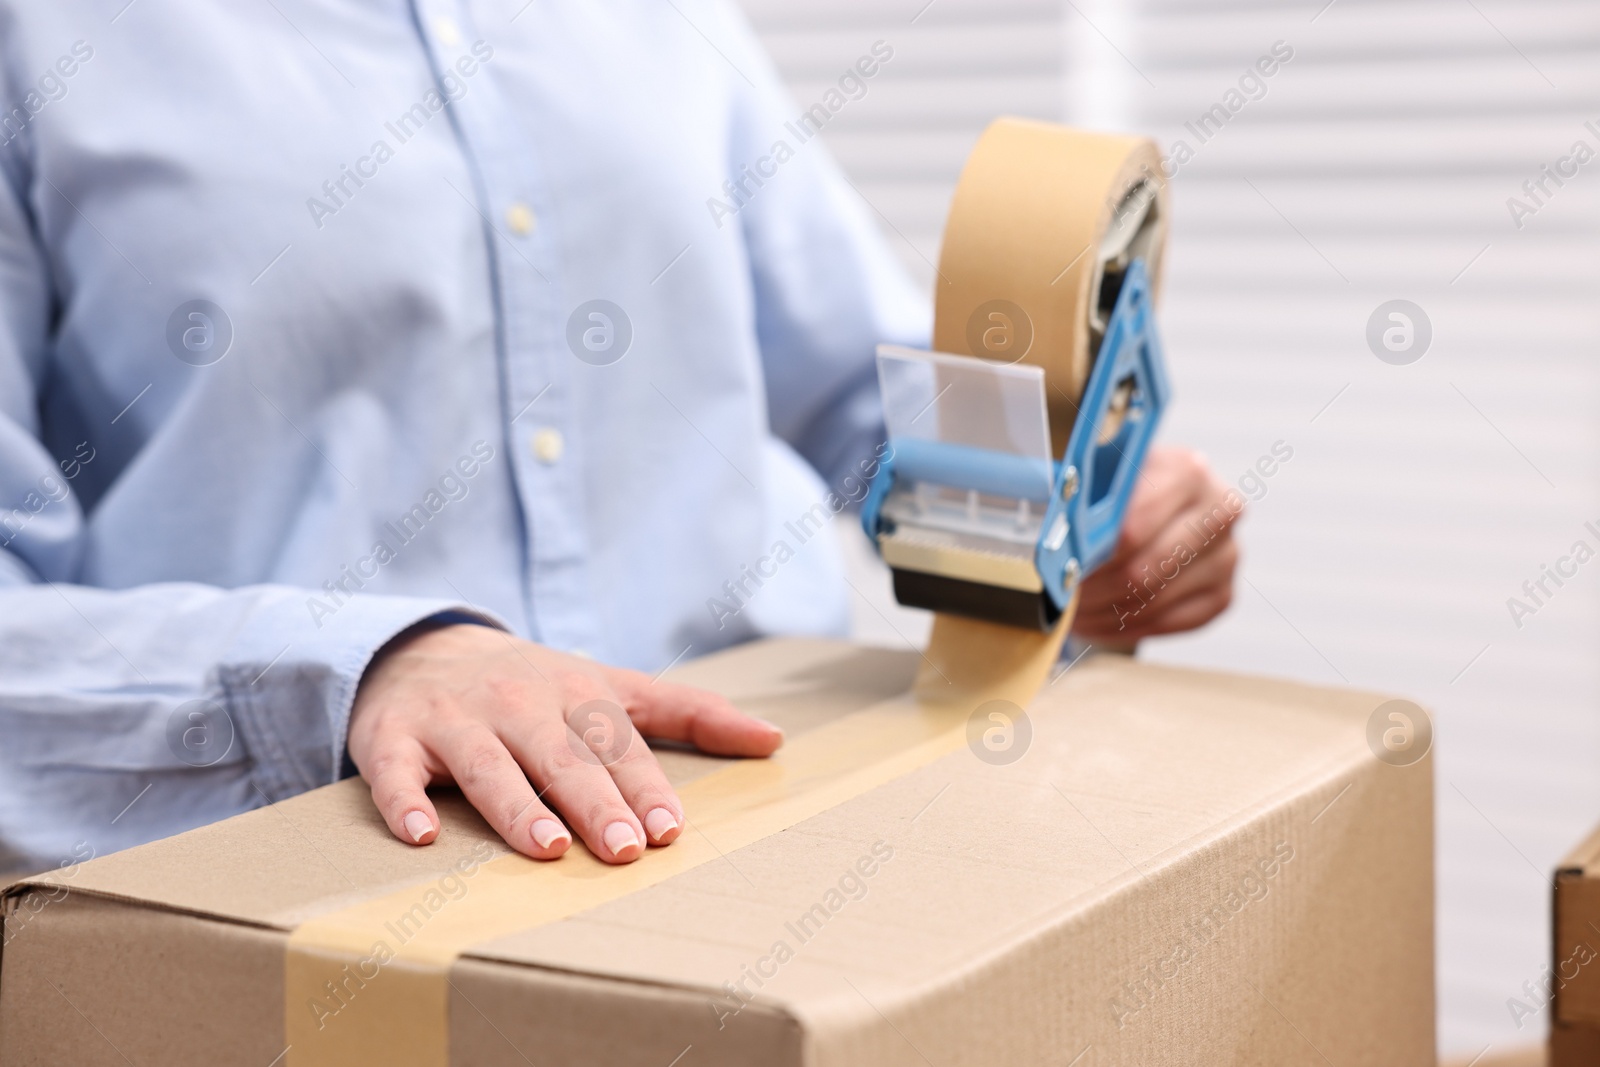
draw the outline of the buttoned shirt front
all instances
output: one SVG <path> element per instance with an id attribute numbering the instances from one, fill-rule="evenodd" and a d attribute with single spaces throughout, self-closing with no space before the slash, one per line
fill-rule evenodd
<path id="1" fill-rule="evenodd" d="M 354 687 L 376 648 L 412 623 L 447 611 L 490 620 L 555 647 L 650 671 L 763 632 L 838 632 L 847 613 L 837 557 L 804 517 L 860 499 L 881 429 L 871 356 L 877 342 L 926 343 L 927 307 L 898 271 L 865 205 L 831 162 L 815 130 L 870 89 L 894 50 L 871 40 L 821 102 L 790 100 L 741 16 L 720 0 L 497 4 L 481 0 L 285 0 L 243 6 L 73 3 L 0 3 L 6 112 L 0 119 L 0 846 L 0 869 L 110 851 L 283 797 L 336 777 Z"/>

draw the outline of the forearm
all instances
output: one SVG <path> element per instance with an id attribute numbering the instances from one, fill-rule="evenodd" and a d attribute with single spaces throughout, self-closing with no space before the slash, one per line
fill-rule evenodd
<path id="1" fill-rule="evenodd" d="M 363 671 L 376 650 L 413 623 L 459 605 L 417 598 L 351 597 L 326 618 L 307 609 L 308 592 L 278 585 L 227 590 L 177 582 L 112 591 L 53 582 L 0 587 L 0 849 L 52 862 L 86 839 L 100 852 L 163 835 L 328 783 L 339 774 L 351 704 Z M 125 815 L 111 822 L 142 784 L 151 787 Z"/>

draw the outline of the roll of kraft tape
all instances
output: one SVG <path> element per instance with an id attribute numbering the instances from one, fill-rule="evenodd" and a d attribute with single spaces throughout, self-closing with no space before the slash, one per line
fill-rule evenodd
<path id="1" fill-rule="evenodd" d="M 936 285 L 934 350 L 1043 367 L 1053 448 L 1058 459 L 1065 450 L 1094 355 L 1110 315 L 1121 273 L 1133 258 L 1142 257 L 1158 294 L 1169 209 L 1158 149 L 1148 139 L 1088 132 L 1036 121 L 1002 117 L 986 129 L 964 167 L 947 219 Z M 1077 592 L 1051 633 L 1034 633 L 952 614 L 937 613 L 915 692 L 924 700 L 974 705 L 1004 692 L 1037 692 L 1066 639 L 1078 602 Z"/>
<path id="2" fill-rule="evenodd" d="M 935 350 L 1038 365 L 1044 368 L 1053 442 L 1058 456 L 1065 449 L 1098 340 L 1111 311 L 1112 284 L 1129 259 L 1142 254 L 1158 296 L 1169 205 L 1156 146 L 1148 139 L 1086 132 L 1046 123 L 1009 118 L 995 121 L 980 138 L 961 175 L 948 217 L 936 283 Z M 1120 213 L 1137 224 L 1129 230 L 1115 226 Z"/>

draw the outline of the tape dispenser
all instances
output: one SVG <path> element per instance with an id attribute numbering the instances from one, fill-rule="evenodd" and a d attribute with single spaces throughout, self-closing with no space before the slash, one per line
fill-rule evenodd
<path id="1" fill-rule="evenodd" d="M 964 334 L 974 355 L 881 346 L 877 358 L 890 444 L 861 509 L 864 529 L 892 570 L 895 595 L 900 604 L 1035 630 L 1051 630 L 1074 610 L 1079 582 L 1113 555 L 1130 494 L 1170 393 L 1152 302 L 1164 235 L 1162 186 L 1140 157 L 1149 143 L 1003 119 L 985 135 L 961 179 L 942 257 L 937 338 Z M 1070 234 L 1086 239 L 1078 261 L 1047 284 L 1078 268 L 1067 289 L 1051 292 L 1017 263 L 1043 262 L 1032 244 Z M 1012 165 L 1027 165 L 1031 156 L 1078 179 L 1018 188 Z M 964 312 L 966 330 L 952 330 L 950 311 Z M 1067 439 L 1052 442 L 1052 424 Z"/>

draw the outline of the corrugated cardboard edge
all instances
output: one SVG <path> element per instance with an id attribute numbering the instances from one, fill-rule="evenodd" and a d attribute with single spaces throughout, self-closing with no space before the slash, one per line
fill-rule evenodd
<path id="1" fill-rule="evenodd" d="M 83 1017 L 81 1044 L 69 1049 L 78 1066 L 150 1062 L 279 1064 L 285 1048 L 282 1030 L 286 930 L 86 890 L 51 905 L 41 922 L 59 925 L 50 942 L 59 951 L 46 968 L 32 967 L 27 978 L 39 987 L 35 1004 L 61 997 L 70 1028 L 69 1006 Z M 707 1028 L 704 1012 L 683 1010 L 686 1001 L 698 1009 L 705 993 L 664 983 L 621 979 L 509 961 L 461 960 L 451 972 L 451 1063 L 472 1062 L 511 1039 L 491 1020 L 517 1017 L 516 999 L 534 994 L 556 1022 L 545 1042 L 594 1038 L 616 1023 L 602 1014 L 624 1004 L 634 1041 L 641 1030 L 653 1033 L 664 1066 Z M 756 1061 L 776 1067 L 799 1067 L 804 1053 L 801 1023 L 784 1009 L 752 1004 L 718 1040 L 713 1056 L 695 1062 L 736 1067 Z M 116 1044 L 96 1025 L 114 1008 L 123 1022 L 145 1016 L 170 1019 L 173 1001 L 206 1005 L 187 1027 L 182 1056 L 159 1058 L 166 1036 L 115 1030 Z M 236 986 L 220 1005 L 211 984 L 220 973 Z M 566 1062 L 579 1062 L 594 1049 L 569 1048 Z M 109 921 L 84 921 L 81 909 L 100 913 Z M 531 1051 L 525 1043 L 508 1062 L 527 1060 Z M 102 943 L 125 935 L 128 944 Z M 106 967 L 107 953 L 115 956 L 115 967 Z"/>
<path id="2" fill-rule="evenodd" d="M 1600 824 L 1589 835 L 1572 850 L 1558 865 L 1557 874 L 1568 874 L 1584 876 L 1600 857 Z"/>
<path id="3" fill-rule="evenodd" d="M 281 1050 L 275 1023 L 282 1010 L 273 987 L 262 990 L 259 983 L 275 975 L 282 955 L 280 934 L 245 924 L 221 923 L 81 892 L 49 906 L 38 917 L 37 943 L 27 934 L 7 953 L 6 1001 L 0 1005 L 0 1043 L 6 1063 L 70 1063 L 77 1067 L 126 1067 L 127 1063 L 169 1062 L 175 1022 L 183 1028 L 182 1045 L 204 1047 L 210 1063 L 269 1063 Z M 140 1026 L 142 1019 L 157 1020 L 155 1026 Z M 35 1055 L 19 1060 L 18 1049 Z M 174 1005 L 189 1006 L 189 1011 L 173 1011 Z"/>
<path id="4" fill-rule="evenodd" d="M 1600 860 L 1600 826 L 1596 828 L 1559 863 L 1553 880 L 1551 915 L 1552 931 L 1550 971 L 1554 983 L 1550 1041 L 1550 1067 L 1589 1067 L 1600 1062 L 1600 928 L 1600 871 L 1595 870 Z M 1579 951 L 1592 958 L 1581 964 L 1570 982 L 1562 980 L 1563 968 L 1570 970 Z M 1585 911 L 1591 916 L 1578 930 L 1572 924 L 1578 919 L 1574 913 Z"/>

